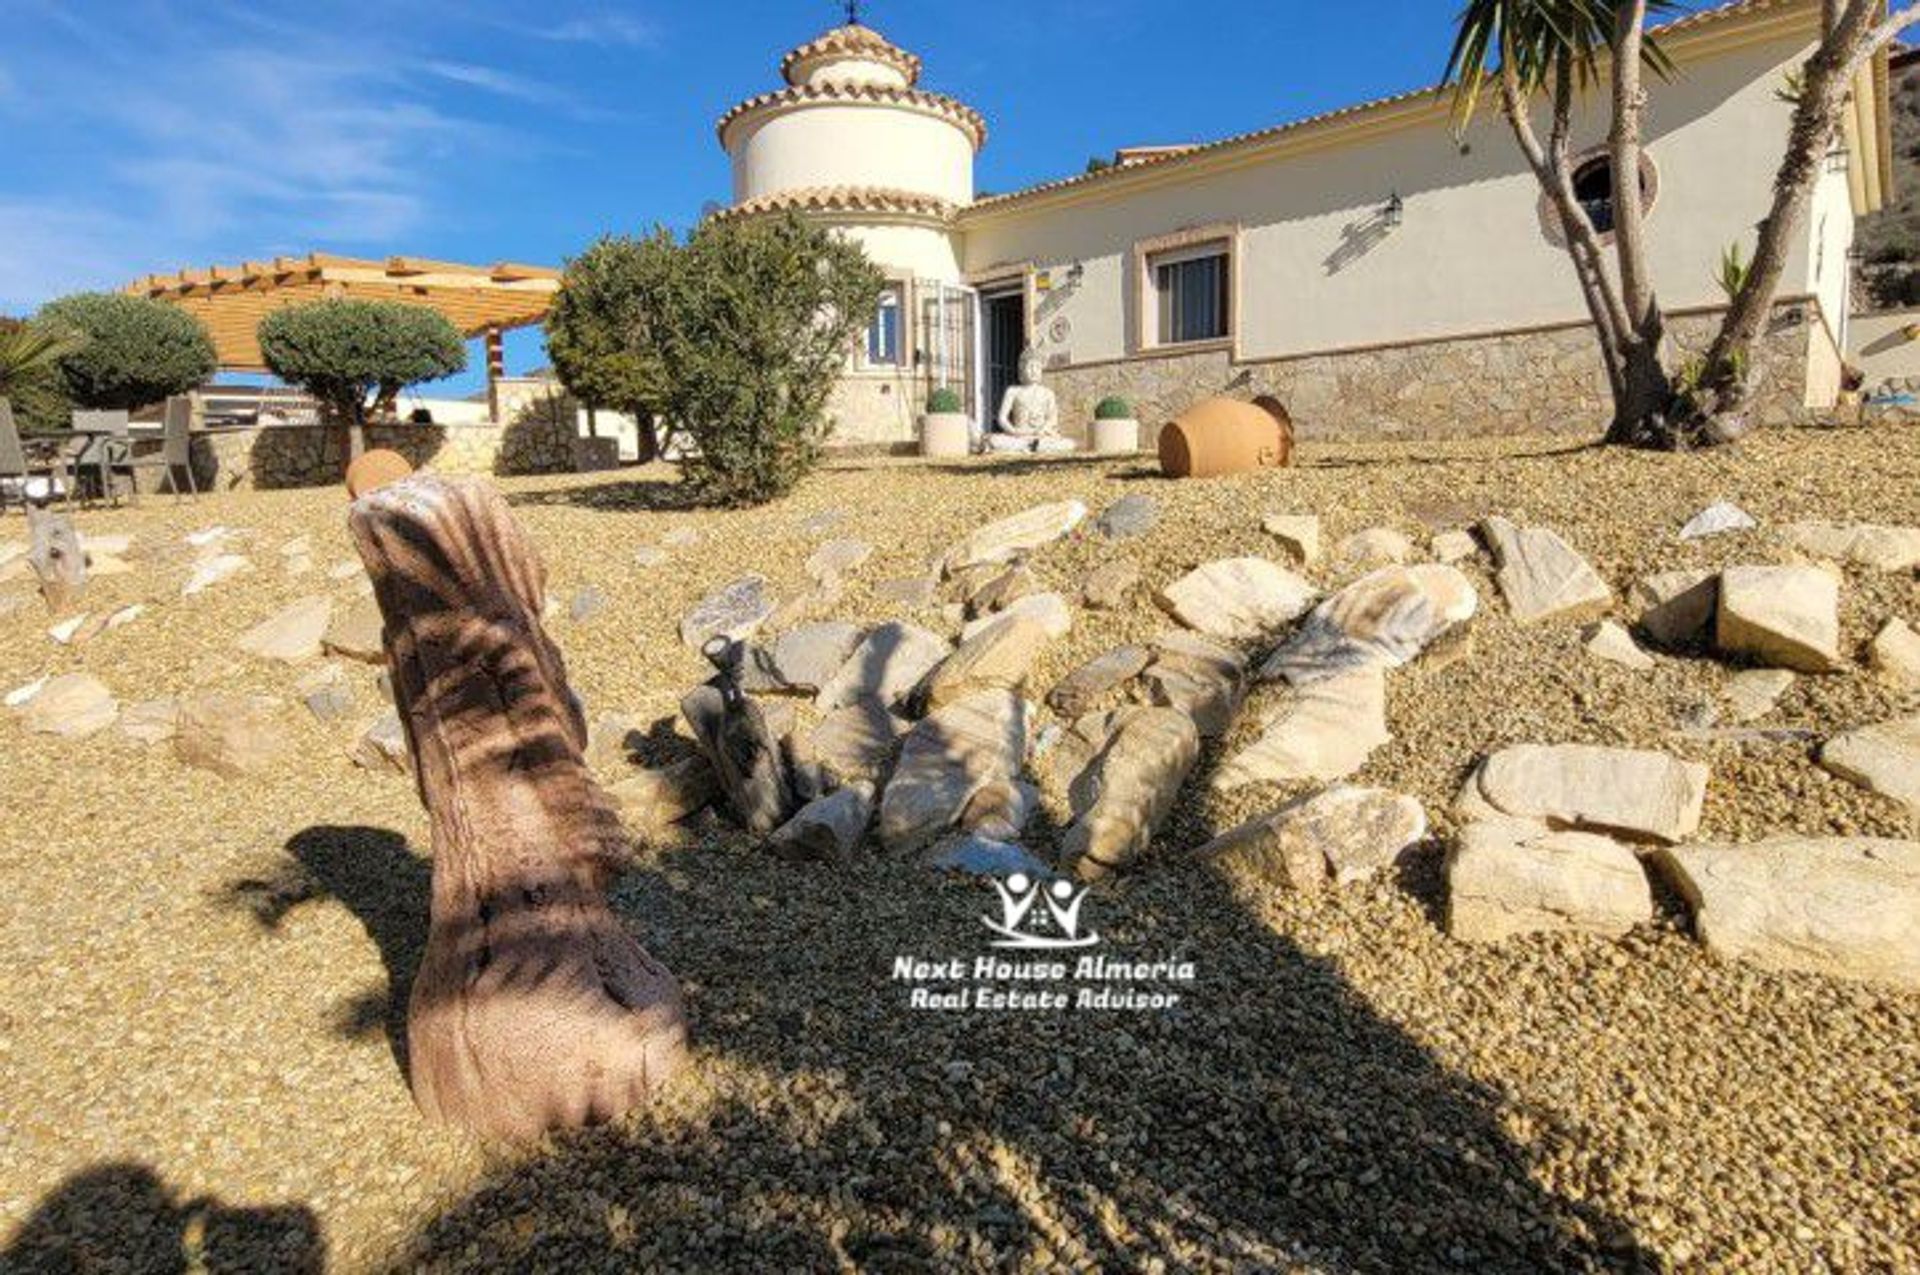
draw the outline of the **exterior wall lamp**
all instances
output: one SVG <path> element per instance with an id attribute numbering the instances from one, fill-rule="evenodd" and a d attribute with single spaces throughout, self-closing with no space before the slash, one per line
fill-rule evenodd
<path id="1" fill-rule="evenodd" d="M 1823 164 L 1824 170 L 1831 174 L 1844 174 L 1848 170 L 1850 163 L 1850 151 L 1843 141 L 1837 141 L 1825 154 Z"/>
<path id="2" fill-rule="evenodd" d="M 1388 230 L 1397 228 L 1402 224 L 1404 212 L 1404 202 L 1396 190 L 1390 194 L 1390 198 L 1378 212 Z"/>

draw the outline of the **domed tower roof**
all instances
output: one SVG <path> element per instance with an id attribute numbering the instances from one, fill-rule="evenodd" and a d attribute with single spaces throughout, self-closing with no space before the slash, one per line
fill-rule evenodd
<path id="1" fill-rule="evenodd" d="M 910 89 L 918 80 L 922 65 L 921 58 L 889 42 L 879 31 L 855 22 L 831 29 L 786 53 L 779 68 L 787 84 L 798 86 L 877 84 Z"/>

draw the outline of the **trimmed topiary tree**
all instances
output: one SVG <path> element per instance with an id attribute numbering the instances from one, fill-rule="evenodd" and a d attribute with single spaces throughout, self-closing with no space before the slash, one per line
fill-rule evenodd
<path id="1" fill-rule="evenodd" d="M 677 248 L 670 234 L 661 229 L 644 238 L 606 236 L 565 266 L 559 291 L 545 323 L 546 346 L 556 376 L 572 396 L 590 407 L 602 407 L 634 416 L 638 424 L 641 462 L 653 459 L 660 443 L 653 423 L 663 396 L 663 370 L 657 346 L 647 337 L 648 305 L 676 260 Z"/>
<path id="2" fill-rule="evenodd" d="M 1133 408 L 1127 400 L 1119 396 L 1109 396 L 1102 399 L 1096 406 L 1094 416 L 1096 420 L 1133 420 Z"/>
<path id="3" fill-rule="evenodd" d="M 458 329 L 444 315 L 430 308 L 398 302 L 341 299 L 293 305 L 269 313 L 260 321 L 257 334 L 264 361 L 276 376 L 314 396 L 332 418 L 349 425 L 350 456 L 357 458 L 365 448 L 365 424 L 407 386 L 456 374 L 466 367 L 466 344 Z"/>
<path id="4" fill-rule="evenodd" d="M 157 300 L 120 293 L 81 293 L 51 301 L 38 312 L 36 322 L 47 327 L 64 329 L 81 338 L 80 344 L 60 359 L 58 366 L 67 396 L 80 408 L 133 410 L 188 391 L 205 382 L 216 369 L 216 356 L 210 336 L 199 320 L 187 311 Z"/>
<path id="5" fill-rule="evenodd" d="M 938 387 L 931 391 L 928 398 L 926 409 L 929 414 L 949 414 L 961 412 L 964 405 L 959 394 L 951 387 Z"/>

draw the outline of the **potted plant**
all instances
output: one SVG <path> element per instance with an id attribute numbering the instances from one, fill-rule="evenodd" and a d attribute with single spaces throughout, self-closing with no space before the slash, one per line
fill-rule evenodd
<path id="1" fill-rule="evenodd" d="M 921 455 L 931 458 L 965 457 L 971 451 L 971 423 L 959 394 L 954 389 L 942 386 L 931 391 L 921 423 Z"/>
<path id="2" fill-rule="evenodd" d="M 1139 426 L 1131 405 L 1124 397 L 1108 396 L 1100 401 L 1095 408 L 1092 436 L 1092 449 L 1095 454 L 1130 454 L 1139 450 Z"/>

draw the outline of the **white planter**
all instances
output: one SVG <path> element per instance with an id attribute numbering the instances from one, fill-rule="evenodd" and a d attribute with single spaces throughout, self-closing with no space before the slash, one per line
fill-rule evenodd
<path id="1" fill-rule="evenodd" d="M 924 457 L 941 459 L 965 457 L 971 453 L 972 438 L 970 417 L 964 412 L 949 413 L 926 413 L 921 420 L 921 453 Z"/>
<path id="2" fill-rule="evenodd" d="M 1098 455 L 1132 454 L 1139 451 L 1139 426 L 1136 418 L 1120 419 L 1095 419 L 1092 426 L 1092 451 Z"/>

